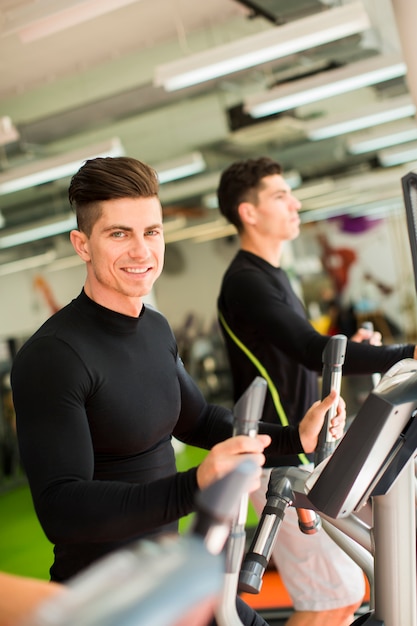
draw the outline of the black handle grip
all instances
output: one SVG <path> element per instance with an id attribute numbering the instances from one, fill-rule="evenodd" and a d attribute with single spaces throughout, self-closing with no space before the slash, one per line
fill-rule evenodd
<path id="1" fill-rule="evenodd" d="M 326 397 L 332 389 L 336 389 L 339 395 L 341 386 L 342 372 L 342 367 L 344 363 L 347 341 L 347 336 L 339 334 L 331 337 L 326 345 L 322 355 L 323 368 L 322 373 L 322 400 Z M 334 404 L 327 412 L 325 418 L 324 423 L 318 438 L 318 442 L 315 453 L 314 465 L 317 465 L 330 455 L 335 450 L 336 442 L 329 431 L 331 425 L 331 421 L 336 413 L 337 408 Z"/>
<path id="2" fill-rule="evenodd" d="M 372 321 L 365 321 L 361 324 L 361 328 L 368 330 L 372 332 L 374 331 L 374 326 Z M 361 342 L 369 345 L 370 341 L 371 340 L 367 339 L 365 339 Z"/>
<path id="3" fill-rule="evenodd" d="M 264 574 L 271 556 L 272 550 L 287 508 L 290 504 L 291 500 L 288 494 L 290 490 L 289 480 L 285 479 L 281 480 L 278 484 L 274 484 L 273 476 L 271 475 L 266 496 L 267 500 L 250 547 L 243 561 L 239 576 L 239 582 L 238 587 L 239 591 L 256 594 L 260 592 L 262 585 Z"/>
<path id="4" fill-rule="evenodd" d="M 231 472 L 205 489 L 199 492 L 196 498 L 196 514 L 192 528 L 192 533 L 203 537 L 208 551 L 213 554 L 217 554 L 223 549 L 230 531 L 230 527 L 236 517 L 242 496 L 246 493 L 253 476 L 257 470 L 256 464 L 249 459 L 245 459 Z"/>
<path id="5" fill-rule="evenodd" d="M 234 416 L 234 426 L 233 435 L 246 435 L 254 437 L 257 433 L 258 429 L 258 423 L 262 416 L 267 387 L 266 379 L 257 376 L 236 403 L 233 410 Z"/>

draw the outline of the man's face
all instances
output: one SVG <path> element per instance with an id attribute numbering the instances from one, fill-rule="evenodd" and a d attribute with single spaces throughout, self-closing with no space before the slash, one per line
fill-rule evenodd
<path id="1" fill-rule="evenodd" d="M 161 204 L 156 196 L 149 198 L 121 198 L 101 202 L 101 216 L 94 225 L 90 237 L 76 231 L 70 234 L 75 250 L 87 264 L 87 272 L 86 293 L 95 301 L 108 308 L 128 314 L 151 290 L 163 267 L 164 253 L 164 245 Z"/>
<path id="2" fill-rule="evenodd" d="M 263 234 L 275 239 L 283 241 L 295 239 L 299 233 L 299 228 L 300 220 L 298 212 L 301 207 L 301 203 L 293 195 L 289 186 L 281 175 L 276 174 L 263 178 L 261 188 L 258 192 L 256 206 L 258 230 Z"/>

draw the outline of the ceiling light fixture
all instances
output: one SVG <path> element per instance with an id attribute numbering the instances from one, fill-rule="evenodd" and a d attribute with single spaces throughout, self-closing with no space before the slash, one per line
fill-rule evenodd
<path id="1" fill-rule="evenodd" d="M 85 0 L 81 1 L 55 0 L 42 0 L 42 2 L 35 2 L 5 11 L 4 22 L 1 35 L 4 36 L 17 32 L 22 43 L 30 43 L 110 12 L 137 1 L 138 0 Z"/>
<path id="2" fill-rule="evenodd" d="M 125 153 L 119 138 L 113 138 L 113 139 L 94 146 L 72 151 L 64 154 L 33 161 L 27 164 L 14 168 L 8 172 L 0 173 L 0 195 L 11 193 L 55 180 L 71 176 L 77 171 L 86 160 L 98 157 L 115 156 L 121 156 Z"/>
<path id="3" fill-rule="evenodd" d="M 166 185 L 162 185 L 160 191 L 159 196 L 162 204 L 172 203 L 186 199 L 196 197 L 212 191 L 216 189 L 220 178 L 221 172 L 217 172 L 215 171 L 196 176 L 189 179 Z"/>
<path id="4" fill-rule="evenodd" d="M 394 146 L 400 145 L 417 139 L 417 125 L 411 123 L 406 125 L 404 124 L 397 127 L 388 129 L 384 128 L 379 128 L 379 132 L 363 133 L 349 138 L 347 142 L 347 148 L 349 153 L 357 155 L 380 150 Z"/>
<path id="5" fill-rule="evenodd" d="M 396 147 L 388 148 L 385 150 L 381 150 L 377 155 L 379 161 L 382 167 L 389 167 L 412 162 L 417 161 L 417 141 L 414 141 L 400 149 Z"/>
<path id="6" fill-rule="evenodd" d="M 218 232 L 219 229 L 228 234 L 236 234 L 236 228 L 232 225 L 227 223 L 223 216 L 212 221 L 187 227 L 185 228 L 168 234 L 165 238 L 165 243 L 171 243 L 211 235 Z"/>
<path id="7" fill-rule="evenodd" d="M 155 166 L 160 184 L 164 184 L 170 182 L 203 172 L 206 168 L 206 164 L 202 154 L 199 152 L 194 152 L 188 155 L 185 155 L 174 160 L 165 162 Z"/>
<path id="8" fill-rule="evenodd" d="M 373 217 L 376 219 L 395 213 L 403 207 L 403 200 L 398 196 L 397 198 L 391 198 L 385 201 L 380 200 L 366 204 L 362 204 L 337 206 L 330 206 L 324 209 L 319 208 L 308 211 L 300 212 L 300 219 L 302 224 L 305 224 L 333 218 L 348 214 L 353 217 L 366 216 Z"/>
<path id="9" fill-rule="evenodd" d="M 281 58 L 358 33 L 368 30 L 371 26 L 368 15 L 361 2 L 353 2 L 345 6 L 328 10 L 309 17 L 300 19 L 285 25 L 208 50 L 156 67 L 154 81 L 155 86 L 163 86 L 166 91 L 173 91 L 201 83 Z"/>
<path id="10" fill-rule="evenodd" d="M 305 129 L 308 139 L 315 141 L 325 139 L 376 126 L 382 124 L 414 116 L 416 111 L 416 106 L 409 95 L 405 95 L 387 100 L 383 102 L 379 102 L 363 108 L 357 111 L 351 111 L 347 114 L 326 117 L 324 120 L 318 120 L 311 122 L 305 123 Z"/>
<path id="11" fill-rule="evenodd" d="M 40 267 L 48 264 L 52 262 L 56 259 L 56 253 L 54 250 L 50 250 L 42 254 L 2 264 L 0 264 L 0 276 L 3 276 L 23 271 Z"/>
<path id="12" fill-rule="evenodd" d="M 366 60 L 353 63 L 345 67 L 323 72 L 317 75 L 278 86 L 265 93 L 248 96 L 244 103 L 244 111 L 255 118 L 259 118 L 302 106 L 320 100 L 403 76 L 406 74 L 406 63 L 398 56 L 389 56 L 379 55 Z"/>
<path id="13" fill-rule="evenodd" d="M 25 229 L 13 230 L 0 236 L 0 250 L 5 249 L 46 238 L 67 232 L 77 227 L 76 217 L 73 213 L 56 221 L 47 220 L 40 221 Z"/>

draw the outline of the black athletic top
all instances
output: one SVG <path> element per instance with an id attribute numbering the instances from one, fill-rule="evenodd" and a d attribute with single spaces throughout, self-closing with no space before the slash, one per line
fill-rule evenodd
<path id="1" fill-rule="evenodd" d="M 322 370 L 322 353 L 329 337 L 316 332 L 308 320 L 304 306 L 294 292 L 284 270 L 275 267 L 256 255 L 240 249 L 224 275 L 218 300 L 219 319 L 225 340 L 231 368 L 235 400 L 239 397 L 255 375 L 263 375 L 269 383 L 263 419 L 271 423 L 276 423 L 283 419 L 294 425 L 300 421 L 307 410 L 319 398 L 318 377 Z M 346 352 L 343 374 L 367 374 L 386 371 L 400 359 L 413 357 L 414 345 L 373 346 L 349 341 Z M 289 465 L 288 457 L 282 460 L 282 464 Z M 281 416 L 278 407 L 280 402 L 283 410 Z M 296 456 L 292 463 L 300 463 Z"/>
<path id="2" fill-rule="evenodd" d="M 28 478 L 37 514 L 47 536 L 55 546 L 55 561 L 51 569 L 52 580 L 62 581 L 72 576 L 100 556 L 130 540 L 167 531 L 176 531 L 178 519 L 194 510 L 194 500 L 197 489 L 196 468 L 177 474 L 171 435 L 186 443 L 207 449 L 232 434 L 233 417 L 230 411 L 205 402 L 198 388 L 187 373 L 178 355 L 175 339 L 164 315 L 145 305 L 138 318 L 122 315 L 96 304 L 83 293 L 49 319 L 26 343 L 16 356 L 12 370 L 12 384 L 17 420 L 18 439 L 22 461 Z M 261 432 L 272 434 L 271 463 L 278 454 L 300 452 L 301 446 L 297 429 L 262 428 Z"/>

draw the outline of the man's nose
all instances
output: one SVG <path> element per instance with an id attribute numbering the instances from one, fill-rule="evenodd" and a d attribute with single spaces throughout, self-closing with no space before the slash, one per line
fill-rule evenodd
<path id="1" fill-rule="evenodd" d="M 146 257 L 148 256 L 148 246 L 145 238 L 141 237 L 135 237 L 131 239 L 131 243 L 129 247 L 129 253 L 131 256 Z"/>
<path id="2" fill-rule="evenodd" d="M 292 195 L 292 201 L 294 209 L 298 211 L 299 210 L 301 209 L 302 204 L 301 202 L 296 196 Z"/>

